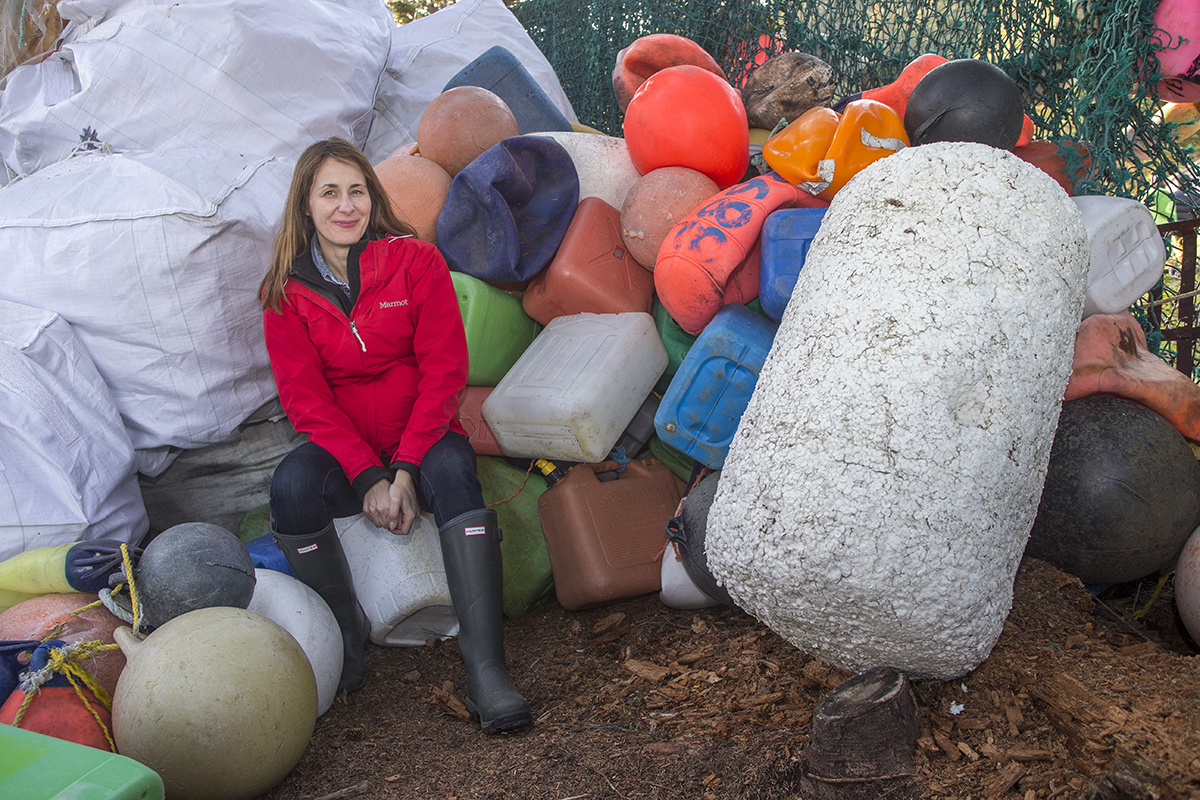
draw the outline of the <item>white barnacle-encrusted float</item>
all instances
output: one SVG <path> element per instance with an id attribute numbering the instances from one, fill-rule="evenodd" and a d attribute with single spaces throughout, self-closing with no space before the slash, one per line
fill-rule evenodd
<path id="1" fill-rule="evenodd" d="M 973 143 L 941 143 L 906 149 L 869 167 L 839 192 L 814 240 L 753 395 L 731 445 L 708 522 L 707 563 L 738 604 L 804 651 L 851 671 L 887 664 L 917 677 L 947 679 L 965 674 L 987 659 L 1011 607 L 1013 580 L 1037 510 L 1078 328 L 1088 266 L 1086 231 L 1077 208 L 1051 178 L 1010 153 Z"/>

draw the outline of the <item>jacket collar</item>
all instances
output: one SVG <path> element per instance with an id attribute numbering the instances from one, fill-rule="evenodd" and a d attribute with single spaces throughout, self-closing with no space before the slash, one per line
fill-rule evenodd
<path id="1" fill-rule="evenodd" d="M 347 272 L 350 294 L 349 298 L 340 287 L 324 279 L 312 258 L 311 251 L 311 243 L 298 254 L 291 267 L 291 276 L 327 299 L 342 311 L 348 317 L 361 289 L 360 257 L 370 243 L 383 237 L 368 230 L 360 240 L 351 246 L 347 259 Z"/>

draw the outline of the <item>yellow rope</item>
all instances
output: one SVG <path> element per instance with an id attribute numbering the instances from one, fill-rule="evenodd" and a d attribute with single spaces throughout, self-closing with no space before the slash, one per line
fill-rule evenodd
<path id="1" fill-rule="evenodd" d="M 110 732 L 84 691 L 83 687 L 88 688 L 96 699 L 107 711 L 111 711 L 112 700 L 106 689 L 100 685 L 81 662 L 87 659 L 95 657 L 98 653 L 116 648 L 116 646 L 94 641 L 82 641 L 60 648 L 52 648 L 45 672 L 61 673 L 65 676 L 85 707 L 97 722 L 103 732 L 112 752 L 118 752 Z M 26 689 L 24 698 L 14 717 L 12 725 L 18 727 L 27 709 L 38 692 L 37 686 Z"/>
<path id="2" fill-rule="evenodd" d="M 1132 615 L 1133 620 L 1139 620 L 1146 616 L 1157 601 L 1165 588 L 1168 581 L 1174 573 L 1175 562 L 1161 569 L 1160 578 L 1150 600 L 1141 608 L 1135 611 Z"/>

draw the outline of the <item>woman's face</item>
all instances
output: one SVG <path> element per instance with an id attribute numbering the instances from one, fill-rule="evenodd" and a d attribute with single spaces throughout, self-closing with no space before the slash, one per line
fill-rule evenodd
<path id="1" fill-rule="evenodd" d="M 356 166 L 333 159 L 327 159 L 317 170 L 308 199 L 308 211 L 313 220 L 322 253 L 328 256 L 335 250 L 346 248 L 358 241 L 366 231 L 372 206 L 364 175 Z"/>

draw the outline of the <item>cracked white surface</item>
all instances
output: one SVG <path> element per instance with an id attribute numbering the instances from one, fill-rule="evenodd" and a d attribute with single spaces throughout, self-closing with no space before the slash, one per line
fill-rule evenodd
<path id="1" fill-rule="evenodd" d="M 1013 580 L 1036 513 L 1072 355 L 1088 271 L 1087 234 L 1076 206 L 1050 177 L 1009 153 L 978 144 L 940 143 L 907 149 L 871 165 L 839 192 L 823 220 L 731 447 L 708 521 L 707 563 L 739 605 L 806 652 L 852 672 L 887 664 L 920 678 L 950 679 L 972 671 L 990 654 L 1011 606 Z"/>

